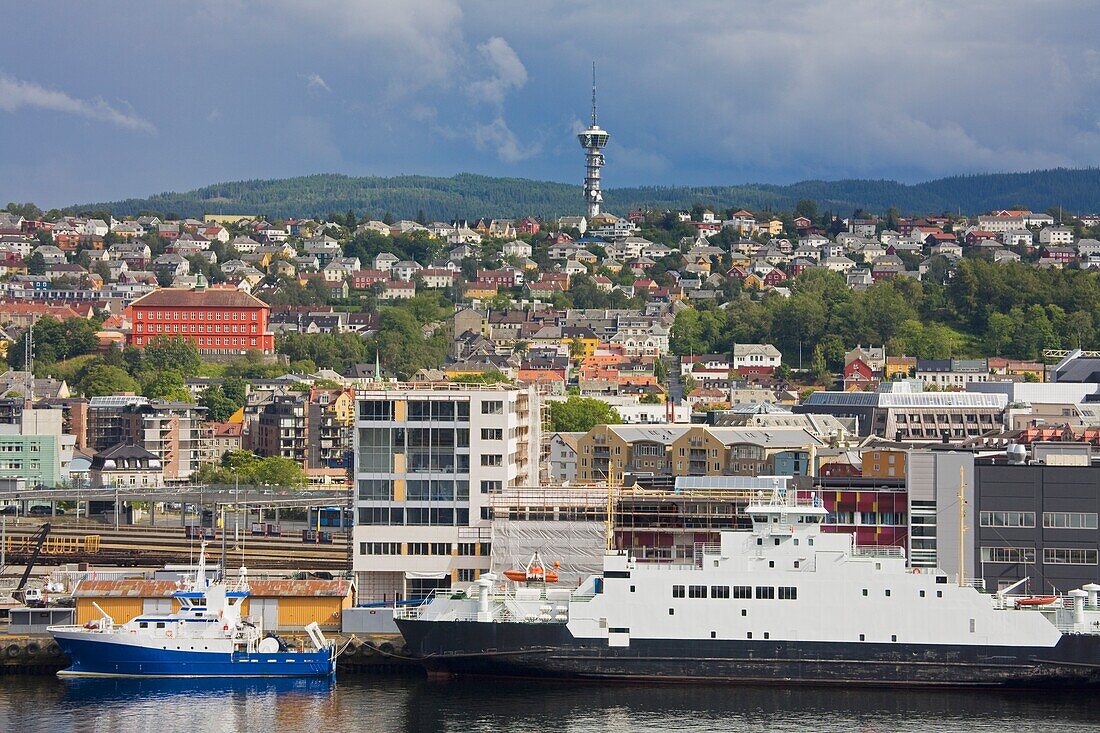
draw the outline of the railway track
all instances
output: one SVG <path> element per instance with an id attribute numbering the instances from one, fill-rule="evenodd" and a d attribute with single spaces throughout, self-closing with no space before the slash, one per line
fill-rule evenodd
<path id="1" fill-rule="evenodd" d="M 128 567 L 156 567 L 193 562 L 200 545 L 200 540 L 187 538 L 182 527 L 131 526 L 117 530 L 101 525 L 83 523 L 54 525 L 50 537 L 68 537 L 80 539 L 93 534 L 99 537 L 98 552 L 77 551 L 40 554 L 38 563 L 43 565 L 79 562 Z M 343 572 L 347 565 L 346 542 L 343 536 L 334 536 L 332 544 L 318 544 L 302 542 L 300 535 L 278 537 L 256 536 L 241 532 L 239 545 L 235 542 L 231 529 L 227 539 L 226 563 L 231 568 L 245 566 L 257 569 Z M 37 530 L 38 524 L 7 528 L 8 563 L 26 562 L 30 551 L 21 545 Z M 207 554 L 215 560 L 221 556 L 221 536 L 208 541 Z"/>

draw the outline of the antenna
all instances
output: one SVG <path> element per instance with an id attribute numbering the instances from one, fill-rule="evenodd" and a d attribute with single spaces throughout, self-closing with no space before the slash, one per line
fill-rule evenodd
<path id="1" fill-rule="evenodd" d="M 597 123 L 596 92 L 596 65 L 593 60 L 592 69 L 592 126 L 595 127 Z"/>

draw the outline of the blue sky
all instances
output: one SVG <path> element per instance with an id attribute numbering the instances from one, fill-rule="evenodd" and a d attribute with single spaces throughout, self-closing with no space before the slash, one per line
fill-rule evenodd
<path id="1" fill-rule="evenodd" d="M 573 133 L 588 116 L 590 63 L 599 64 L 600 123 L 612 133 L 604 185 L 780 183 L 810 178 L 891 178 L 911 182 L 957 173 L 1100 164 L 1100 54 L 1094 45 L 1095 12 L 1083 2 L 920 2 L 916 0 L 687 0 L 493 2 L 446 0 L 232 0 L 59 2 L 9 3 L 0 51 L 0 201 L 32 201 L 48 206 L 188 189 L 220 181 L 332 172 L 365 175 L 484 173 L 580 183 L 584 159 Z"/>

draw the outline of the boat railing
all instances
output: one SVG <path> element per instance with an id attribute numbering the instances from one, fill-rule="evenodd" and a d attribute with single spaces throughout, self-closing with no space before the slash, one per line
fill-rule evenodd
<path id="1" fill-rule="evenodd" d="M 720 555 L 721 551 L 721 545 L 714 543 L 695 543 L 693 555 L 694 563 L 696 567 L 702 567 L 705 556 L 709 556 Z"/>
<path id="2" fill-rule="evenodd" d="M 856 557 L 900 558 L 904 560 L 905 554 L 904 548 L 893 546 L 853 545 L 851 551 L 851 556 Z"/>

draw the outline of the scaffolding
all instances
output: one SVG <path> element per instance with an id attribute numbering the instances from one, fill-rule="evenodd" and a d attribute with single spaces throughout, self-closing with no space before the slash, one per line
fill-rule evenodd
<path id="1" fill-rule="evenodd" d="M 526 562 L 535 550 L 540 550 L 547 561 L 557 560 L 563 564 L 563 578 L 596 572 L 602 564 L 602 556 L 606 550 L 627 550 L 640 560 L 660 562 L 686 562 L 692 560 L 696 543 L 718 543 L 721 530 L 748 529 L 752 524 L 744 512 L 745 505 L 758 496 L 759 489 L 744 488 L 663 490 L 612 485 L 509 487 L 491 496 L 494 572 Z"/>

